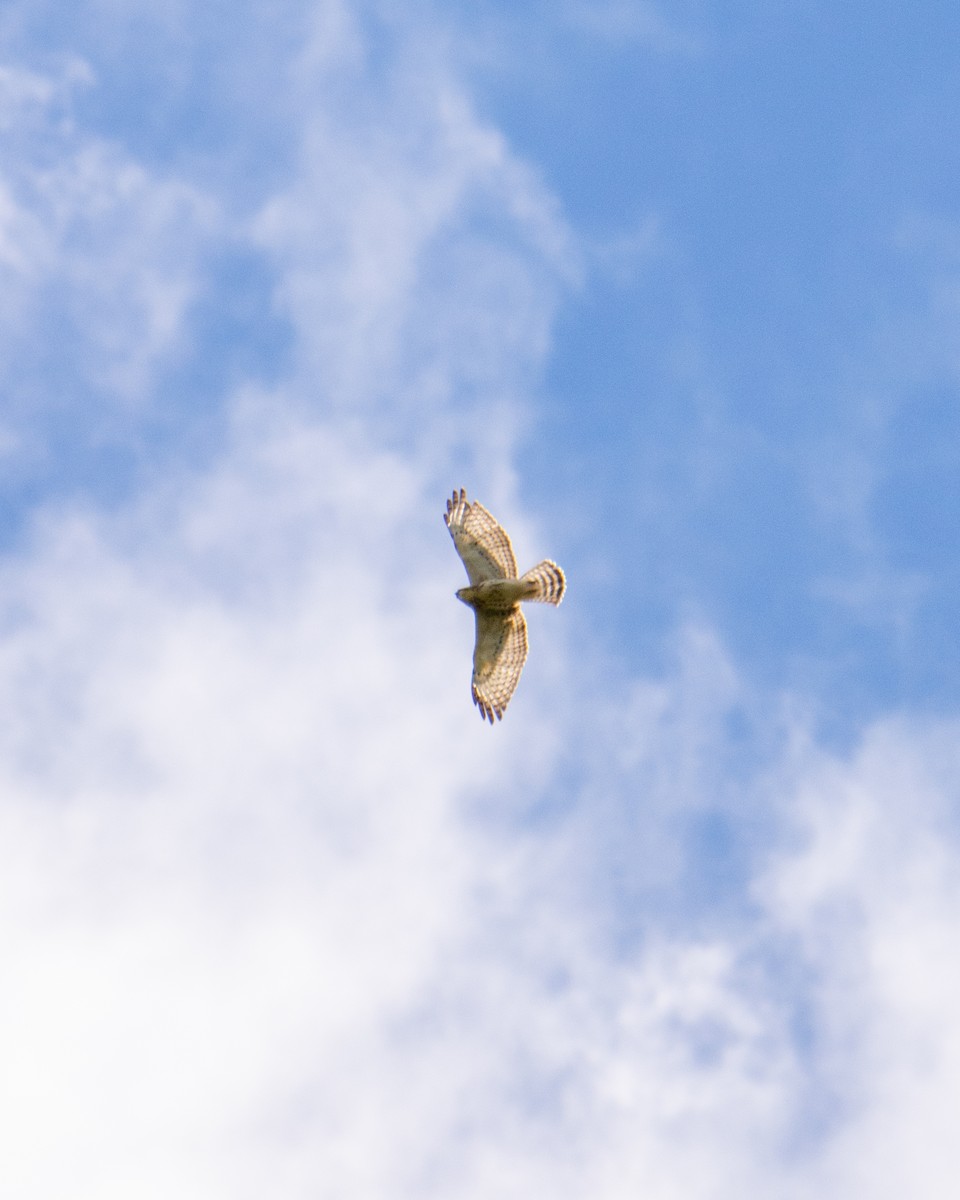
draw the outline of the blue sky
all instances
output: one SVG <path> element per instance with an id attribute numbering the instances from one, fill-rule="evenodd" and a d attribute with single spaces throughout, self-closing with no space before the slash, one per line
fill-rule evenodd
<path id="1" fill-rule="evenodd" d="M 960 13 L 950 4 L 532 2 L 470 6 L 332 0 L 213 3 L 9 0 L 0 14 L 0 909 L 1 1192 L 28 1197 L 530 1197 L 952 1197 L 958 1167 L 952 1116 L 960 1102 L 958 568 L 960 178 Z M 504 723 L 488 728 L 469 702 L 472 619 L 452 595 L 464 580 L 441 518 L 447 495 L 461 484 L 506 523 L 523 566 L 550 555 L 566 568 L 569 592 L 560 610 L 530 614 L 531 657 Z"/>

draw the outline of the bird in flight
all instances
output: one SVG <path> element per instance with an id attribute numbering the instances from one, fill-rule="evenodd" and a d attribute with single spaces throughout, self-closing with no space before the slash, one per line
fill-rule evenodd
<path id="1" fill-rule="evenodd" d="M 444 519 L 457 551 L 465 566 L 470 586 L 458 590 L 456 594 L 461 601 L 474 609 L 476 624 L 472 692 L 474 702 L 486 720 L 501 719 L 517 686 L 528 652 L 527 627 L 519 602 L 532 601 L 560 605 L 567 584 L 562 568 L 546 559 L 519 577 L 510 538 L 493 516 L 478 502 L 469 502 L 462 487 L 448 501 Z"/>

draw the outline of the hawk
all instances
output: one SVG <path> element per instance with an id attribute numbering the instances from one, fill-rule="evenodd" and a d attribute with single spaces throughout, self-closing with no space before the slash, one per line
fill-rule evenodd
<path id="1" fill-rule="evenodd" d="M 517 686 L 528 653 L 527 628 L 520 606 L 520 601 L 534 601 L 560 605 L 566 586 L 564 573 L 556 563 L 546 559 L 518 578 L 517 566 L 509 535 L 480 503 L 467 501 L 465 490 L 461 487 L 448 502 L 444 519 L 466 569 L 470 586 L 458 590 L 456 594 L 461 601 L 474 609 L 476 624 L 472 694 L 482 716 L 492 724 L 495 718 L 501 719 Z"/>

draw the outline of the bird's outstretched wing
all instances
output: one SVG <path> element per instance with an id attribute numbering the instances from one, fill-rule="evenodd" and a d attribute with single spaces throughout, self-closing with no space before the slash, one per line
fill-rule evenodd
<path id="1" fill-rule="evenodd" d="M 467 502 L 465 490 L 460 488 L 447 503 L 445 521 L 458 552 L 465 566 L 471 586 L 490 579 L 516 578 L 518 568 L 509 536 L 490 513 L 479 502 Z"/>
<path id="2" fill-rule="evenodd" d="M 527 655 L 528 647 L 526 622 L 519 606 L 506 613 L 476 610 L 476 638 L 472 687 L 472 696 L 481 713 L 491 724 L 502 717 L 519 681 Z"/>

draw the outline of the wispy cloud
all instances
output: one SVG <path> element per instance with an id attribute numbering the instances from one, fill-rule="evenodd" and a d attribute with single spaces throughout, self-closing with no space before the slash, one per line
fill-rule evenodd
<path id="1" fill-rule="evenodd" d="M 211 234 L 214 218 L 212 201 L 182 181 L 158 178 L 105 139 L 78 130 L 70 116 L 72 89 L 92 84 L 90 71 L 72 64 L 63 77 L 7 73 L 8 122 L 2 136 L 6 146 L 0 189 L 0 260 L 4 267 L 4 375 L 9 404 L 33 421 L 38 409 L 51 408 L 61 413 L 73 406 L 68 387 L 85 401 L 92 424 L 113 406 L 140 408 L 149 392 L 158 360 L 172 351 L 183 331 L 183 319 L 198 289 L 198 245 Z"/>
<path id="2" fill-rule="evenodd" d="M 478 120 L 464 94 L 440 65 L 430 87 L 422 71 L 430 66 L 416 54 L 410 67 L 374 88 L 364 65 L 339 94 L 308 79 L 303 88 L 308 113 L 297 182 L 268 201 L 254 223 L 253 236 L 269 251 L 281 279 L 277 297 L 301 334 L 299 369 L 341 410 L 360 404 L 397 430 L 407 428 L 414 413 L 435 432 L 453 404 L 461 441 L 481 446 L 493 438 L 487 457 L 504 456 L 495 431 L 514 426 L 531 374 L 547 353 L 552 315 L 563 285 L 577 269 L 574 245 L 553 199 L 529 169 L 513 155 L 498 132 Z"/>
<path id="3" fill-rule="evenodd" d="M 676 27 L 664 13 L 663 7 L 645 0 L 604 0 L 600 3 L 588 3 L 581 0 L 568 0 L 562 7 L 564 19 L 579 30 L 615 44 L 637 42 L 657 52 L 667 54 L 693 54 L 702 52 L 702 44 L 699 38 Z"/>

